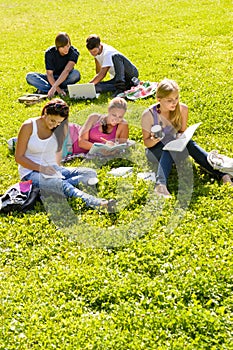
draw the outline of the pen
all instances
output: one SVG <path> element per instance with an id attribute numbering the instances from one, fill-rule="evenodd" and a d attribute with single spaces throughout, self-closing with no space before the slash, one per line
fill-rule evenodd
<path id="1" fill-rule="evenodd" d="M 102 137 L 100 137 L 101 140 L 106 142 L 110 141 Z"/>

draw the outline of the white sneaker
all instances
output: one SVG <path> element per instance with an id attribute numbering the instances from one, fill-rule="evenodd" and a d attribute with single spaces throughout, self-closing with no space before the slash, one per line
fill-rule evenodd
<path id="1" fill-rule="evenodd" d="M 87 184 L 91 186 L 93 186 L 97 184 L 99 180 L 98 179 L 97 177 L 92 177 L 94 178 L 89 178 Z"/>
<path id="2" fill-rule="evenodd" d="M 155 194 L 160 197 L 168 198 L 172 198 L 172 197 L 168 190 L 167 189 L 166 185 L 160 184 L 156 186 L 155 189 Z"/>

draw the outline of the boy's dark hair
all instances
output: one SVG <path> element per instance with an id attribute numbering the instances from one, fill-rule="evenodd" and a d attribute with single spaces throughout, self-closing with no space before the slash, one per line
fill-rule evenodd
<path id="1" fill-rule="evenodd" d="M 68 34 L 64 32 L 61 32 L 56 36 L 55 41 L 55 45 L 58 50 L 59 47 L 63 47 L 67 45 L 67 44 L 71 45 L 71 41 L 69 36 Z"/>
<path id="2" fill-rule="evenodd" d="M 100 37 L 98 35 L 94 34 L 90 35 L 86 40 L 86 48 L 89 50 L 91 50 L 97 47 L 99 47 L 100 43 Z"/>

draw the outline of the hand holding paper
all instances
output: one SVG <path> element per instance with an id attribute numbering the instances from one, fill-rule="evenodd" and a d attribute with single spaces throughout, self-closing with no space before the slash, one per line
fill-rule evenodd
<path id="1" fill-rule="evenodd" d="M 164 150 L 181 152 L 184 150 L 188 143 L 191 139 L 194 133 L 199 126 L 200 126 L 201 122 L 194 124 L 187 128 L 181 136 L 175 140 L 171 141 L 164 146 L 163 149 Z"/>

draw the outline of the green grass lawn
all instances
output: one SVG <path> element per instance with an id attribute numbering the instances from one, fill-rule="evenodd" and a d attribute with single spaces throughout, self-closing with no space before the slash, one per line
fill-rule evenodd
<path id="1" fill-rule="evenodd" d="M 169 184 L 173 198 L 165 203 L 154 198 L 152 184 L 137 179 L 137 172 L 150 170 L 145 158 L 140 127 L 140 118 L 143 110 L 155 102 L 154 97 L 146 100 L 128 103 L 127 119 L 130 126 L 130 138 L 137 141 L 137 146 L 125 158 L 103 163 L 99 161 L 88 162 L 76 161 L 70 165 L 86 165 L 95 167 L 99 175 L 98 195 L 108 198 L 116 197 L 119 201 L 119 210 L 114 215 L 87 209 L 81 201 L 49 202 L 48 212 L 40 205 L 26 214 L 14 213 L 0 216 L 0 350 L 27 349 L 82 349 L 147 350 L 182 349 L 233 350 L 233 241 L 232 188 L 224 186 L 194 164 L 190 179 L 190 187 L 179 197 L 177 174 L 174 169 Z M 193 137 L 207 151 L 214 149 L 233 157 L 232 89 L 233 83 L 233 43 L 232 39 L 233 7 L 231 0 L 157 1 L 104 0 L 60 1 L 0 0 L 1 25 L 0 30 L 0 95 L 1 107 L 0 130 L 0 194 L 19 180 L 14 156 L 8 152 L 6 140 L 16 135 L 23 120 L 40 115 L 43 102 L 26 108 L 16 100 L 25 93 L 35 91 L 26 83 L 25 76 L 28 71 L 44 72 L 44 50 L 53 43 L 58 31 L 67 31 L 81 55 L 77 66 L 81 73 L 81 82 L 88 82 L 94 74 L 94 61 L 85 47 L 85 38 L 92 33 L 100 34 L 102 41 L 114 46 L 131 59 L 139 69 L 141 80 L 158 81 L 166 77 L 175 79 L 181 87 L 181 100 L 189 106 L 189 124 L 203 122 Z M 70 120 L 81 124 L 92 111 L 105 112 L 111 96 L 107 93 L 94 102 L 75 102 L 66 98 L 71 110 Z M 121 179 L 110 178 L 107 173 L 112 167 L 133 165 L 133 176 Z"/>

